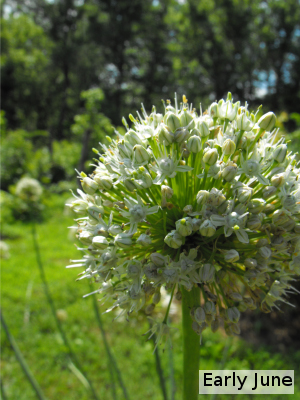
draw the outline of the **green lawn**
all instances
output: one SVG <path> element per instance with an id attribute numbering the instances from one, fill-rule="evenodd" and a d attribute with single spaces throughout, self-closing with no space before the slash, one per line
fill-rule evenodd
<path id="1" fill-rule="evenodd" d="M 18 233 L 19 237 L 12 240 L 6 240 L 10 247 L 11 258 L 2 261 L 1 276 L 1 304 L 3 315 L 28 365 L 42 389 L 47 399 L 79 400 L 92 399 L 91 395 L 82 382 L 70 368 L 66 349 L 59 334 L 44 292 L 34 250 L 30 225 L 20 223 L 13 226 L 13 231 Z M 94 385 L 99 399 L 112 399 L 111 382 L 108 366 L 108 362 L 99 327 L 94 313 L 92 297 L 81 298 L 92 289 L 87 281 L 75 282 L 77 269 L 64 269 L 71 258 L 78 258 L 79 253 L 68 236 L 67 226 L 72 225 L 72 219 L 63 214 L 64 197 L 52 197 L 52 213 L 45 222 L 37 226 L 38 236 L 45 272 L 56 308 L 61 316 L 63 327 L 82 368 Z M 152 341 L 146 342 L 146 337 L 141 335 L 149 329 L 148 324 L 143 315 L 132 316 L 128 322 L 123 319 L 112 321 L 116 314 L 102 314 L 102 318 L 108 341 L 116 358 L 129 394 L 130 399 L 162 399 L 158 378 L 155 369 Z M 201 357 L 201 369 L 295 369 L 296 383 L 300 368 L 300 350 L 290 349 L 289 354 L 282 354 L 262 348 L 254 348 L 238 338 L 227 338 L 221 333 L 213 334 L 207 329 L 202 340 Z M 3 330 L 1 340 L 2 349 L 1 374 L 4 389 L 7 399 L 29 400 L 37 398 L 19 365 Z M 181 345 L 180 316 L 173 318 L 173 323 L 178 329 L 173 332 L 173 354 L 167 348 L 165 352 L 160 351 L 163 366 L 166 377 L 170 375 L 170 358 L 173 358 L 174 376 L 177 389 L 175 399 L 181 399 Z M 118 385 L 116 398 L 123 399 L 123 395 Z M 256 400 L 261 398 L 265 400 L 269 397 L 254 395 L 250 398 Z M 284 395 L 273 396 L 270 399 L 285 399 Z M 292 399 L 300 399 L 300 394 L 298 390 Z M 240 394 L 238 399 L 249 398 Z M 217 396 L 219 400 L 228 396 Z"/>

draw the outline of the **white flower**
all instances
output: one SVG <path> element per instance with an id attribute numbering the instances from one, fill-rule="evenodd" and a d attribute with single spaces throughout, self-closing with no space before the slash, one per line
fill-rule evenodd
<path id="1" fill-rule="evenodd" d="M 157 176 L 153 182 L 154 184 L 158 185 L 162 184 L 164 180 L 168 177 L 169 178 L 174 178 L 177 172 L 187 172 L 193 169 L 193 168 L 184 165 L 180 158 L 177 159 L 177 154 L 175 150 L 172 157 L 167 155 L 165 147 L 164 148 L 164 157 L 162 153 L 160 158 L 155 158 L 156 162 L 155 166 L 150 165 L 149 168 L 156 172 Z"/>
<path id="2" fill-rule="evenodd" d="M 101 294 L 109 304 L 106 312 L 118 307 L 128 316 L 143 308 L 146 314 L 151 314 L 161 299 L 161 288 L 165 287 L 179 302 L 185 292 L 197 287 L 204 291 L 205 304 L 200 307 L 200 297 L 191 306 L 191 326 L 199 335 L 209 325 L 214 333 L 223 319 L 225 331 L 231 335 L 239 333 L 238 320 L 242 311 L 259 307 L 267 313 L 293 291 L 292 280 L 300 274 L 300 171 L 294 154 L 288 151 L 283 138 L 276 142 L 275 119 L 274 113 L 267 113 L 257 121 L 258 112 L 248 111 L 248 105 L 239 108 L 239 102 L 233 103 L 229 92 L 227 99 L 211 104 L 207 112 L 198 113 L 186 99 L 179 105 L 176 97 L 174 107 L 168 100 L 161 115 L 154 107 L 149 115 L 145 109 L 135 117 L 130 115 L 131 127 L 123 117 L 126 135 L 116 132 L 117 139 L 109 139 L 110 146 L 102 145 L 94 172 L 88 178 L 82 171 L 79 175 L 84 189 L 69 206 L 80 216 L 76 221 L 77 236 L 82 243 L 83 258 L 72 262 L 68 267 L 84 268 L 78 279 L 92 278 L 102 286 L 94 293 Z M 163 323 L 154 323 L 150 333 L 157 333 L 160 338 L 169 331 L 167 310 Z"/>
<path id="3" fill-rule="evenodd" d="M 137 231 L 138 223 L 146 220 L 147 215 L 149 215 L 155 213 L 159 210 L 159 206 L 155 206 L 151 207 L 145 206 L 141 198 L 137 194 L 137 201 L 136 201 L 132 199 L 125 199 L 125 203 L 129 210 L 130 211 L 122 211 L 120 212 L 123 217 L 130 219 L 130 229 L 128 233 L 129 234 L 133 234 Z"/>

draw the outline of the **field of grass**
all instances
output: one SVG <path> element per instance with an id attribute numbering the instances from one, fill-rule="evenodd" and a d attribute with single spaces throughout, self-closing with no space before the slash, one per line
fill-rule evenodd
<path id="1" fill-rule="evenodd" d="M 85 400 L 93 398 L 83 378 L 70 363 L 68 351 L 61 338 L 44 291 L 33 243 L 31 225 L 18 223 L 11 227 L 18 237 L 6 241 L 10 247 L 11 258 L 2 261 L 1 274 L 1 307 L 4 318 L 28 365 L 48 400 Z M 93 290 L 90 283 L 86 280 L 75 282 L 78 269 L 64 269 L 71 259 L 78 258 L 79 253 L 68 236 L 67 226 L 72 225 L 72 218 L 63 214 L 65 197 L 53 197 L 51 211 L 47 220 L 37 226 L 37 235 L 46 277 L 59 319 L 74 352 L 79 361 L 81 370 L 93 384 L 99 399 L 113 399 L 113 384 L 110 374 L 108 359 L 94 309 L 92 296 L 82 299 L 83 295 Z M 152 399 L 162 399 L 153 351 L 153 342 L 141 335 L 150 328 L 143 313 L 130 317 L 129 322 L 122 318 L 112 321 L 116 314 L 108 313 L 101 316 L 107 339 L 120 369 L 131 400 Z M 296 383 L 300 370 L 300 351 L 292 348 L 286 355 L 266 348 L 253 348 L 239 338 L 228 338 L 221 332 L 213 335 L 208 329 L 203 336 L 201 351 L 201 369 L 295 369 Z M 2 329 L 1 340 L 2 351 L 1 372 L 3 390 L 8 400 L 29 400 L 38 399 L 18 363 L 5 334 Z M 180 316 L 172 313 L 173 326 L 177 327 L 172 336 L 173 352 L 167 344 L 164 353 L 160 347 L 161 362 L 167 382 L 168 395 L 173 391 L 170 381 L 174 380 L 176 390 L 175 399 L 181 399 L 181 341 Z M 116 399 L 124 399 L 124 395 L 115 378 Z M 238 399 L 249 398 L 256 400 L 262 399 L 267 400 L 268 396 L 251 395 L 247 397 L 239 394 Z M 299 380 L 293 399 L 300 399 Z M 284 395 L 271 395 L 270 399 L 285 399 Z M 98 302 L 100 314 L 105 309 Z M 228 397 L 219 395 L 216 399 L 228 399 Z"/>

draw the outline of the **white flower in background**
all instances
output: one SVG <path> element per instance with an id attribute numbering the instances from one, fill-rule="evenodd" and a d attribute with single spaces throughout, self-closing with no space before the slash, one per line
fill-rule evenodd
<path id="1" fill-rule="evenodd" d="M 10 257 L 9 246 L 8 244 L 1 240 L 0 241 L 0 258 L 3 259 L 8 259 Z"/>
<path id="2" fill-rule="evenodd" d="M 32 178 L 24 177 L 19 180 L 16 186 L 15 193 L 15 194 L 23 200 L 27 202 L 37 202 L 40 198 L 43 192 L 43 188 L 37 180 Z"/>
<path id="3" fill-rule="evenodd" d="M 276 142 L 278 133 L 273 129 L 277 120 L 273 113 L 267 113 L 258 119 L 257 112 L 250 112 L 247 104 L 240 107 L 239 102 L 233 103 L 229 93 L 227 99 L 211 104 L 206 113 L 197 113 L 183 95 L 183 102 L 179 105 L 176 98 L 174 106 L 168 100 L 163 113 L 158 113 L 154 107 L 149 115 L 142 106 L 142 115 L 130 116 L 132 127 L 123 119 L 126 130 L 125 136 L 117 132 L 117 139 L 111 139 L 108 147 L 103 144 L 94 173 L 87 177 L 82 171 L 80 177 L 83 190 L 78 190 L 78 196 L 69 206 L 81 217 L 76 220 L 77 238 L 82 242 L 83 259 L 73 261 L 69 267 L 84 268 L 78 279 L 88 278 L 100 283 L 100 288 L 95 293 L 103 295 L 107 303 L 107 312 L 117 307 L 128 315 L 144 308 L 146 315 L 154 314 L 156 305 L 161 301 L 161 291 L 165 289 L 180 301 L 182 287 L 189 291 L 195 286 L 199 288 L 204 303 L 197 302 L 191 312 L 191 326 L 199 335 L 209 325 L 214 333 L 223 322 L 227 334 L 234 335 L 239 333 L 238 323 L 240 312 L 259 307 L 267 313 L 281 301 L 287 302 L 287 295 L 294 290 L 291 283 L 295 276 L 300 275 L 300 173 L 294 154 L 288 152 L 283 138 Z M 153 322 L 150 335 L 157 333 L 157 344 L 170 330 L 165 318 L 163 322 Z"/>

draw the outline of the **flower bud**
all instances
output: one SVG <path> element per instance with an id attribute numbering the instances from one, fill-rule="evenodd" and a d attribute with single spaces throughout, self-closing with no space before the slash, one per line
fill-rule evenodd
<path id="1" fill-rule="evenodd" d="M 176 227 L 176 231 L 182 236 L 188 236 L 192 234 L 193 229 L 191 221 L 191 218 L 187 217 L 189 218 L 184 218 L 180 220 L 179 220 L 175 223 Z"/>
<path id="2" fill-rule="evenodd" d="M 290 231 L 293 230 L 296 224 L 294 220 L 291 218 L 289 218 L 286 222 L 281 225 L 281 227 L 285 229 L 286 231 Z"/>
<path id="3" fill-rule="evenodd" d="M 173 230 L 169 233 L 168 233 L 164 239 L 164 242 L 170 247 L 176 249 L 180 248 L 184 241 L 184 239 L 177 231 Z"/>
<path id="4" fill-rule="evenodd" d="M 273 225 L 274 224 L 279 226 L 287 222 L 289 218 L 284 210 L 276 210 L 273 215 L 272 218 Z"/>
<path id="5" fill-rule="evenodd" d="M 195 154 L 200 152 L 201 150 L 202 145 L 201 144 L 201 140 L 199 136 L 195 136 L 195 135 L 189 138 L 187 142 L 187 148 L 190 152 L 195 153 Z"/>
<path id="6" fill-rule="evenodd" d="M 216 102 L 213 102 L 209 107 L 208 111 L 209 115 L 213 118 L 215 118 L 219 115 L 217 115 L 218 105 Z"/>
<path id="7" fill-rule="evenodd" d="M 94 181 L 98 184 L 100 189 L 107 190 L 107 191 L 111 189 L 113 185 L 113 182 L 110 176 L 100 174 L 96 174 L 94 177 Z"/>
<path id="8" fill-rule="evenodd" d="M 76 213 L 82 215 L 84 215 L 86 212 L 87 206 L 88 208 L 88 203 L 85 201 L 80 199 L 76 199 L 68 206 Z"/>
<path id="9" fill-rule="evenodd" d="M 114 205 L 114 203 L 109 200 L 104 200 L 103 203 L 104 206 L 110 208 L 112 208 Z M 104 213 L 104 210 L 103 211 Z"/>
<path id="10" fill-rule="evenodd" d="M 113 224 L 115 225 L 110 226 L 108 230 L 109 234 L 114 236 L 123 232 L 122 227 L 119 225 L 117 224 Z"/>
<path id="11" fill-rule="evenodd" d="M 205 312 L 203 308 L 201 307 L 199 307 L 195 309 L 194 314 L 194 318 L 196 321 L 196 322 L 200 324 L 205 321 Z"/>
<path id="12" fill-rule="evenodd" d="M 180 125 L 180 120 L 178 116 L 172 112 L 167 112 L 164 117 L 164 122 L 172 132 L 175 132 L 176 129 L 180 128 L 181 124 Z"/>
<path id="13" fill-rule="evenodd" d="M 262 129 L 267 131 L 271 131 L 274 127 L 276 122 L 276 117 L 274 113 L 273 112 L 269 112 L 265 114 L 258 120 L 257 125 Z"/>
<path id="14" fill-rule="evenodd" d="M 276 188 L 282 186 L 285 182 L 285 177 L 283 173 L 279 173 L 281 174 L 274 174 L 276 175 L 272 176 L 271 181 L 272 185 L 276 187 Z"/>
<path id="15" fill-rule="evenodd" d="M 202 121 L 197 124 L 197 127 L 199 131 L 200 136 L 203 138 L 207 137 L 210 133 L 209 127 L 207 123 L 204 121 Z"/>
<path id="16" fill-rule="evenodd" d="M 191 130 L 190 133 L 191 136 L 196 136 L 200 137 L 200 133 L 199 129 L 195 128 Z"/>
<path id="17" fill-rule="evenodd" d="M 216 231 L 216 229 L 212 222 L 211 221 L 207 219 L 201 225 L 199 230 L 202 236 L 210 237 L 214 235 Z"/>
<path id="18" fill-rule="evenodd" d="M 158 140 L 160 144 L 166 143 L 164 144 L 167 146 L 174 142 L 174 135 L 165 124 L 161 124 L 158 129 Z"/>
<path id="19" fill-rule="evenodd" d="M 162 114 L 153 112 L 153 113 L 150 114 L 150 118 L 152 118 L 154 125 L 155 128 L 160 124 L 163 119 L 163 115 Z"/>
<path id="20" fill-rule="evenodd" d="M 78 238 L 84 245 L 90 245 L 92 242 L 93 236 L 91 232 L 87 231 L 83 231 L 79 233 Z"/>
<path id="21" fill-rule="evenodd" d="M 231 121 L 235 119 L 240 103 L 241 102 L 237 102 L 234 104 L 230 101 L 229 100 L 225 102 L 224 101 L 223 99 L 218 102 L 217 113 L 219 118 L 223 119 L 227 119 Z"/>
<path id="22" fill-rule="evenodd" d="M 253 269 L 257 267 L 257 261 L 254 259 L 250 258 L 246 258 L 244 262 L 244 265 L 248 268 Z"/>
<path id="23" fill-rule="evenodd" d="M 174 134 L 174 141 L 177 143 L 181 143 L 187 140 L 190 134 L 188 130 L 185 128 L 177 128 Z"/>
<path id="24" fill-rule="evenodd" d="M 257 214 L 263 211 L 264 208 L 266 203 L 265 200 L 261 199 L 253 199 L 248 205 L 248 210 L 250 213 Z"/>
<path id="25" fill-rule="evenodd" d="M 135 145 L 133 149 L 134 151 L 134 157 L 135 161 L 139 164 L 145 164 L 149 162 L 150 156 L 146 149 L 143 146 L 139 145 Z"/>
<path id="26" fill-rule="evenodd" d="M 285 144 L 281 144 L 277 146 L 272 155 L 273 155 L 274 160 L 275 160 L 279 163 L 283 163 L 285 160 L 287 153 L 287 145 Z"/>
<path id="27" fill-rule="evenodd" d="M 240 203 L 244 203 L 248 202 L 251 198 L 253 193 L 253 189 L 247 186 L 242 186 L 237 189 L 237 197 Z"/>
<path id="28" fill-rule="evenodd" d="M 150 245 L 152 241 L 149 235 L 143 234 L 141 234 L 138 238 L 136 242 L 141 245 L 145 247 L 149 246 Z"/>
<path id="29" fill-rule="evenodd" d="M 114 243 L 117 247 L 125 249 L 126 248 L 130 247 L 132 244 L 132 240 L 128 234 L 124 233 L 119 233 L 115 238 Z"/>
<path id="30" fill-rule="evenodd" d="M 260 248 L 259 247 L 258 253 L 263 259 L 267 259 L 271 257 L 272 253 L 271 249 L 265 246 Z"/>
<path id="31" fill-rule="evenodd" d="M 276 193 L 277 189 L 275 186 L 267 186 L 263 189 L 262 194 L 262 196 L 264 199 L 268 199 L 269 198 Z"/>
<path id="32" fill-rule="evenodd" d="M 122 140 L 121 142 L 117 143 L 118 151 L 119 149 L 119 154 L 120 154 L 122 158 L 130 158 L 132 153 L 133 146 L 129 143 Z"/>
<path id="33" fill-rule="evenodd" d="M 260 239 L 259 239 L 256 244 L 256 247 L 259 248 L 266 246 L 270 245 L 269 244 L 269 243 L 268 239 L 264 238 Z"/>
<path id="34" fill-rule="evenodd" d="M 158 267 L 161 267 L 165 266 L 166 260 L 165 256 L 159 253 L 152 253 L 150 256 L 151 261 Z"/>
<path id="35" fill-rule="evenodd" d="M 93 247 L 97 249 L 103 250 L 107 248 L 109 244 L 109 243 L 105 237 L 103 236 L 95 236 L 92 241 Z"/>
<path id="36" fill-rule="evenodd" d="M 185 127 L 189 125 L 189 130 L 190 129 L 193 129 L 195 127 L 195 123 L 193 117 L 189 111 L 185 110 L 183 110 L 180 114 L 180 122 L 182 127 Z M 192 124 L 191 122 L 192 121 L 193 121 Z M 191 125 L 188 124 L 190 124 L 191 123 Z"/>
<path id="37" fill-rule="evenodd" d="M 176 109 L 170 104 L 166 107 L 166 111 L 168 112 L 172 112 L 175 113 L 176 111 Z"/>
<path id="38" fill-rule="evenodd" d="M 260 218 L 256 215 L 252 215 L 247 221 L 247 228 L 249 228 L 251 230 L 257 230 L 262 226 Z"/>
<path id="39" fill-rule="evenodd" d="M 232 249 L 228 251 L 227 251 L 224 257 L 225 261 L 228 262 L 233 263 L 239 260 L 239 254 L 236 250 Z"/>
<path id="40" fill-rule="evenodd" d="M 285 196 L 284 200 L 282 202 L 283 207 L 289 210 L 295 206 L 296 203 L 297 205 L 297 197 L 293 195 L 290 194 L 290 195 Z"/>
<path id="41" fill-rule="evenodd" d="M 211 166 L 215 164 L 217 162 L 218 158 L 218 153 L 216 148 L 210 149 L 212 148 L 207 148 L 203 156 L 203 160 L 205 164 L 207 164 Z"/>
<path id="42" fill-rule="evenodd" d="M 196 198 L 197 200 L 197 204 L 201 204 L 201 205 L 206 203 L 209 197 L 210 193 L 208 191 L 204 190 L 200 190 L 197 194 Z"/>
<path id="43" fill-rule="evenodd" d="M 199 335 L 201 335 L 203 330 L 204 330 L 208 327 L 207 326 L 206 322 L 204 322 L 200 325 L 195 321 L 193 321 L 192 325 L 192 329 Z"/>
<path id="44" fill-rule="evenodd" d="M 204 309 L 205 313 L 211 315 L 215 315 L 216 313 L 216 308 L 214 303 L 210 301 L 207 301 L 204 305 Z"/>
<path id="45" fill-rule="evenodd" d="M 241 113 L 237 118 L 237 129 L 245 131 L 249 131 L 251 130 L 253 126 L 253 122 L 251 120 L 246 114 L 247 113 Z"/>
<path id="46" fill-rule="evenodd" d="M 193 232 L 195 232 L 199 230 L 201 224 L 201 220 L 197 218 L 193 218 L 191 221 L 193 230 Z"/>
<path id="47" fill-rule="evenodd" d="M 162 196 L 167 197 L 165 198 L 170 199 L 173 195 L 174 192 L 173 189 L 168 186 L 164 185 L 163 186 L 162 184 L 161 189 Z"/>
<path id="48" fill-rule="evenodd" d="M 234 323 L 237 323 L 239 321 L 240 317 L 240 313 L 237 307 L 231 307 L 226 310 L 225 315 L 228 319 L 230 321 Z"/>
<path id="49" fill-rule="evenodd" d="M 222 149 L 224 155 L 229 155 L 227 156 L 234 154 L 235 150 L 236 150 L 236 146 L 234 142 L 230 139 L 226 139 L 223 144 Z"/>
<path id="50" fill-rule="evenodd" d="M 212 282 L 214 278 L 215 268 L 212 264 L 204 264 L 200 269 L 199 274 L 200 282 Z"/>
<path id="51" fill-rule="evenodd" d="M 239 292 L 229 292 L 228 294 L 229 298 L 235 301 L 235 302 L 239 302 L 243 300 L 243 298 Z"/>
<path id="52" fill-rule="evenodd" d="M 93 195 L 96 191 L 98 189 L 98 185 L 95 181 L 88 177 L 84 177 L 81 182 L 82 187 L 84 191 L 88 194 Z"/>
<path id="53" fill-rule="evenodd" d="M 219 318 L 217 318 L 211 322 L 211 330 L 213 333 L 217 332 L 218 329 L 220 325 L 220 321 Z"/>
<path id="54" fill-rule="evenodd" d="M 254 310 L 256 309 L 256 305 L 254 301 L 251 297 L 244 297 L 244 302 L 246 305 L 250 310 Z"/>
<path id="55" fill-rule="evenodd" d="M 218 283 L 218 284 L 224 279 L 226 275 L 226 271 L 222 269 L 220 270 L 216 273 L 216 283 Z"/>
<path id="56" fill-rule="evenodd" d="M 137 187 L 135 183 L 135 180 L 133 178 L 129 179 L 131 178 L 126 178 L 125 180 L 124 178 L 124 182 L 123 180 L 124 185 L 128 191 L 132 192 L 137 189 Z"/>
<path id="57" fill-rule="evenodd" d="M 228 182 L 232 181 L 236 175 L 238 170 L 237 165 L 234 163 L 229 163 L 222 171 L 222 177 Z"/>
<path id="58" fill-rule="evenodd" d="M 160 291 L 156 291 L 153 296 L 152 301 L 152 303 L 156 305 L 157 304 L 159 303 L 161 298 L 161 294 Z"/>
<path id="59" fill-rule="evenodd" d="M 288 243 L 283 236 L 279 235 L 280 236 L 273 236 L 272 241 L 272 246 L 275 247 L 276 250 L 286 250 L 288 247 Z"/>
<path id="60" fill-rule="evenodd" d="M 225 196 L 222 192 L 214 188 L 209 193 L 208 203 L 215 207 L 219 207 L 226 201 L 226 197 Z"/>
<path id="61" fill-rule="evenodd" d="M 139 136 L 134 130 L 130 129 L 125 135 L 124 137 L 127 142 L 131 144 L 131 146 L 135 146 L 137 144 L 141 145 L 143 144 L 142 141 Z"/>

